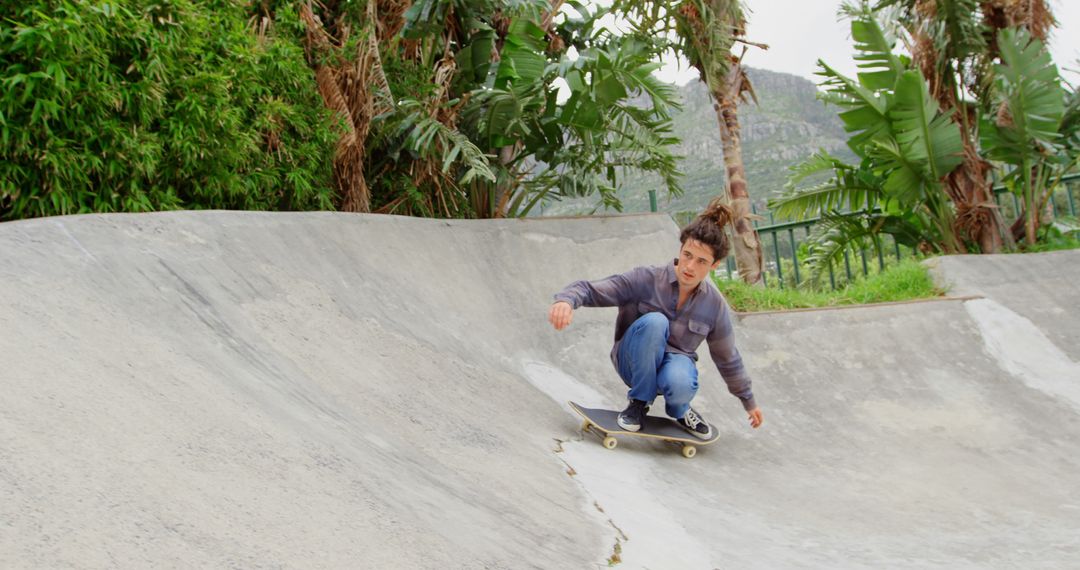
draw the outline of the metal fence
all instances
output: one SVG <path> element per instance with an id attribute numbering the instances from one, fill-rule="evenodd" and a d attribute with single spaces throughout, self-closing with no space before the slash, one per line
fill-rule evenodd
<path id="1" fill-rule="evenodd" d="M 759 212 L 755 206 L 754 213 L 769 220 L 767 226 L 754 221 L 763 249 L 763 281 L 766 286 L 774 285 L 782 288 L 801 285 L 810 277 L 808 267 L 804 266 L 805 259 L 800 259 L 800 250 L 805 254 L 807 249 L 802 247 L 820 218 L 777 223 L 771 212 Z M 884 270 L 890 263 L 909 257 L 920 257 L 918 252 L 897 243 L 891 236 L 882 236 L 880 248 L 851 250 L 843 251 L 843 262 L 830 264 L 828 274 L 829 285 L 834 290 L 860 275 L 867 276 L 874 272 Z M 1076 218 L 1080 202 L 1080 174 L 1072 174 L 1063 178 L 1047 206 L 1055 218 L 1067 215 Z M 1007 223 L 1015 222 L 1022 210 L 1021 200 L 1004 187 L 994 187 L 995 201 Z M 730 255 L 727 259 L 726 274 L 729 279 L 737 278 L 734 260 Z M 676 219 L 681 223 L 688 221 Z"/>

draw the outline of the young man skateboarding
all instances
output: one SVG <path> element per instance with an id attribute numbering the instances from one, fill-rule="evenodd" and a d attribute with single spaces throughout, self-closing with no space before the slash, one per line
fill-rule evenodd
<path id="1" fill-rule="evenodd" d="M 704 341 L 730 392 L 740 399 L 754 429 L 762 424 L 763 416 L 753 397 L 750 379 L 735 345 L 729 307 L 720 292 L 707 277 L 729 253 L 729 242 L 723 229 L 732 219 L 731 210 L 715 199 L 704 212 L 681 231 L 679 256 L 671 264 L 637 267 L 627 272 L 596 281 L 576 281 L 557 294 L 549 310 L 549 321 L 557 331 L 571 325 L 574 308 L 619 306 L 611 359 L 619 375 L 629 388 L 629 406 L 618 416 L 618 423 L 625 430 L 638 431 L 651 404 L 658 394 L 663 394 L 667 414 L 693 435 L 702 439 L 711 439 L 714 430 L 689 404 L 698 391 L 697 348 Z"/>

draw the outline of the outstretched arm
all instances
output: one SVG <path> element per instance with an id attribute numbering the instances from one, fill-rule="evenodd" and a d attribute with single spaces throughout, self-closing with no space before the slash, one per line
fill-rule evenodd
<path id="1" fill-rule="evenodd" d="M 618 306 L 629 302 L 641 296 L 641 291 L 651 283 L 652 277 L 647 268 L 639 267 L 625 273 L 615 275 L 596 281 L 575 281 L 555 295 L 555 301 L 549 309 L 548 320 L 556 330 L 562 330 L 572 323 L 574 309 L 582 306 L 597 307 Z"/>
<path id="2" fill-rule="evenodd" d="M 707 338 L 710 354 L 720 373 L 728 387 L 730 393 L 739 398 L 748 416 L 751 426 L 757 429 L 763 422 L 763 415 L 754 398 L 751 380 L 740 355 L 735 345 L 734 333 L 730 318 L 729 308 L 725 302 L 714 326 Z"/>

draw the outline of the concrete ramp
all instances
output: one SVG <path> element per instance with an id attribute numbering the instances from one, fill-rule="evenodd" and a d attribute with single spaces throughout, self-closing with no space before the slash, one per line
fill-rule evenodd
<path id="1" fill-rule="evenodd" d="M 724 436 L 689 461 L 665 445 L 627 440 L 614 452 L 581 435 L 565 400 L 618 407 L 625 392 L 607 360 L 615 309 L 581 309 L 570 329 L 557 334 L 544 319 L 552 293 L 574 278 L 600 278 L 639 264 L 663 263 L 678 252 L 677 227 L 665 216 L 471 222 L 354 215 L 179 212 L 148 215 L 84 216 L 0 223 L 0 568 L 261 567 L 286 568 L 577 568 L 980 567 L 1071 567 L 1080 557 L 1080 411 L 1074 328 L 1036 310 L 1047 302 L 1068 312 L 1077 304 L 1078 252 L 992 259 L 1000 270 L 1052 257 L 1052 273 L 1031 280 L 1062 279 L 1064 287 L 1042 287 L 1037 307 L 1022 303 L 1023 283 L 1004 288 L 973 266 L 984 259 L 950 259 L 939 268 L 956 289 L 975 286 L 986 299 L 749 316 L 735 325 L 767 423 L 755 432 L 705 357 L 699 406 Z M 1001 329 L 1038 332 L 1017 349 Z"/>

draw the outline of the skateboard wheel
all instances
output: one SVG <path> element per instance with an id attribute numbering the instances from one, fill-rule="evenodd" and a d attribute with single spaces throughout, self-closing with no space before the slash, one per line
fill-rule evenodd
<path id="1" fill-rule="evenodd" d="M 589 432 L 590 430 L 590 422 L 586 421 L 584 421 L 581 427 L 581 431 L 584 432 Z"/>
<path id="2" fill-rule="evenodd" d="M 684 445 L 682 451 L 682 455 L 687 458 L 691 458 L 695 456 L 697 451 L 697 447 L 690 445 Z"/>
<path id="3" fill-rule="evenodd" d="M 608 436 L 604 438 L 603 443 L 604 447 L 608 449 L 613 449 L 617 446 L 618 442 L 616 438 L 612 436 Z"/>

